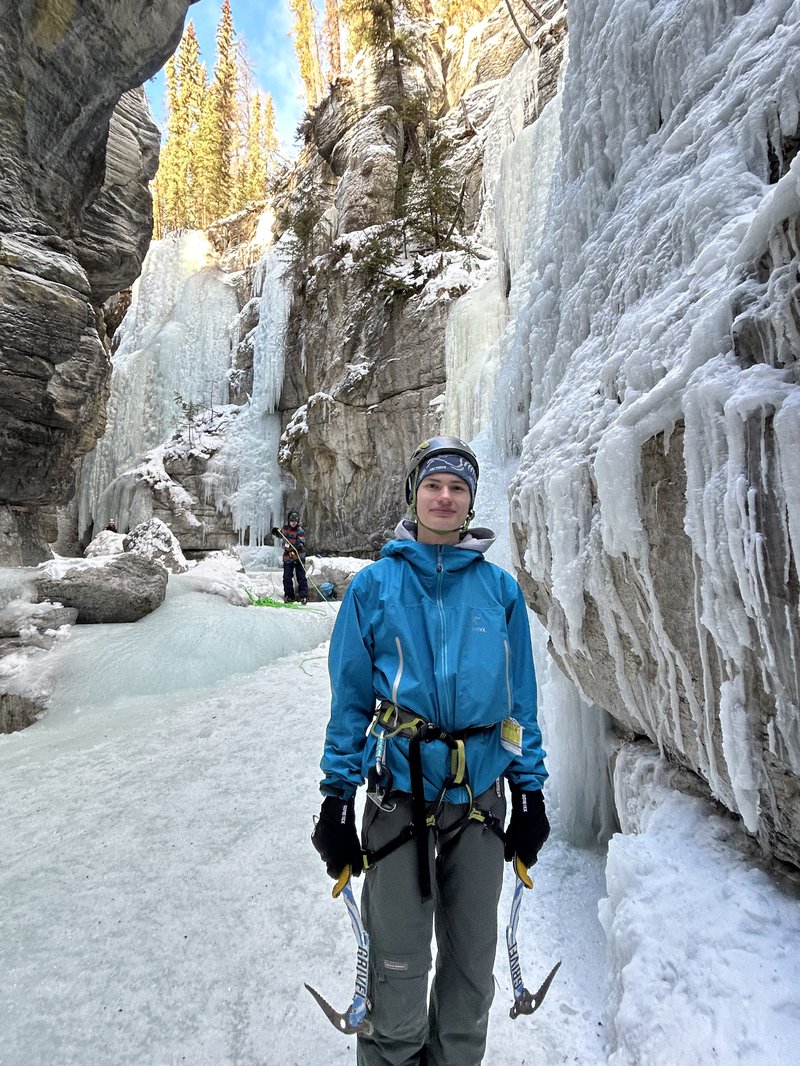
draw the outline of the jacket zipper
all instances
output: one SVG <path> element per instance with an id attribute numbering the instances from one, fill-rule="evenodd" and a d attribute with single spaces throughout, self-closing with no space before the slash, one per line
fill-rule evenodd
<path id="1" fill-rule="evenodd" d="M 402 677 L 404 665 L 404 660 L 402 644 L 399 636 L 395 636 L 395 640 L 398 657 L 398 666 L 392 688 L 392 702 L 396 707 L 398 702 L 397 697 L 398 688 Z"/>
<path id="2" fill-rule="evenodd" d="M 444 545 L 438 545 L 437 550 L 437 604 L 440 616 L 442 640 L 442 661 L 445 697 L 447 704 L 448 724 L 447 728 L 453 728 L 453 714 L 448 683 L 449 673 L 448 669 L 449 663 L 447 644 L 446 616 L 443 605 L 442 596 L 442 588 L 444 571 L 443 558 Z"/>

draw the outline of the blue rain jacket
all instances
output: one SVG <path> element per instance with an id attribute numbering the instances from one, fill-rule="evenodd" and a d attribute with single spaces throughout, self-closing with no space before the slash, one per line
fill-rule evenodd
<path id="1" fill-rule="evenodd" d="M 378 700 L 385 699 L 420 714 L 448 732 L 482 725 L 493 728 L 465 738 L 466 758 L 471 790 L 477 797 L 502 775 L 526 790 L 541 789 L 547 776 L 536 712 L 536 685 L 526 605 L 520 589 L 510 574 L 482 557 L 495 538 L 489 530 L 471 530 L 456 547 L 417 543 L 412 523 L 404 520 L 397 528 L 398 538 L 384 546 L 381 559 L 355 575 L 343 599 L 331 640 L 329 666 L 332 688 L 331 713 L 321 765 L 324 775 L 321 792 L 351 799 L 374 763 L 376 737 L 366 735 Z M 435 799 L 450 769 L 450 751 L 442 741 L 421 745 L 426 799 Z M 398 735 L 387 741 L 384 760 L 393 775 L 395 791 L 410 792 L 408 739 Z M 510 715 L 523 726 L 522 755 L 513 754 L 501 745 L 501 722 Z M 467 802 L 466 789 L 453 788 L 445 795 L 448 802 Z"/>

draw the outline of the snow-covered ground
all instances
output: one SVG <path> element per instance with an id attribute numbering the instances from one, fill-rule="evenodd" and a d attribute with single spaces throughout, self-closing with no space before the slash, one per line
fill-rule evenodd
<path id="1" fill-rule="evenodd" d="M 333 1030 L 302 985 L 309 980 L 340 1010 L 352 997 L 356 956 L 350 924 L 308 839 L 318 804 L 318 766 L 329 698 L 325 656 L 336 607 L 317 605 L 301 610 L 236 607 L 176 576 L 164 607 L 135 625 L 73 627 L 70 637 L 37 661 L 41 684 L 55 693 L 53 711 L 23 733 L 0 737 L 0 1063 L 4 1066 L 334 1066 L 354 1062 L 353 1041 Z M 486 1063 L 677 1066 L 690 1062 L 765 1066 L 792 1061 L 800 1036 L 800 913 L 796 900 L 742 854 L 734 825 L 660 781 L 655 762 L 641 784 L 647 808 L 627 813 L 638 832 L 612 839 L 606 888 L 604 852 L 576 848 L 564 839 L 554 810 L 554 832 L 535 871 L 537 887 L 525 900 L 518 935 L 524 977 L 535 988 L 557 958 L 563 964 L 541 1010 L 531 1018 L 510 1019 L 511 983 L 501 941 Z M 501 907 L 501 926 L 506 923 L 512 886 L 509 875 Z"/>

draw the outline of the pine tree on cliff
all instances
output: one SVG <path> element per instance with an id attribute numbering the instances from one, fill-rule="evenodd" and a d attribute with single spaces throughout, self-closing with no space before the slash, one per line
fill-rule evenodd
<path id="1" fill-rule="evenodd" d="M 413 241 L 420 250 L 435 249 L 444 249 L 454 246 L 453 233 L 463 225 L 464 218 L 463 199 L 464 183 L 458 193 L 459 180 L 450 163 L 454 151 L 452 141 L 440 134 L 434 134 L 424 144 L 422 164 L 416 168 L 406 198 L 404 214 L 406 231 L 410 233 Z"/>
<path id="2" fill-rule="evenodd" d="M 464 30 L 485 18 L 497 5 L 497 0 L 432 0 L 432 14 L 443 21 L 448 25 Z"/>
<path id="3" fill-rule="evenodd" d="M 390 57 L 397 90 L 398 103 L 397 108 L 401 118 L 412 159 L 417 167 L 423 161 L 416 130 L 422 116 L 419 101 L 410 97 L 403 79 L 403 61 L 414 58 L 415 52 L 412 37 L 397 24 L 403 17 L 419 14 L 420 0 L 343 0 L 342 13 L 347 26 L 351 51 L 367 48 L 382 59 Z"/>
<path id="4" fill-rule="evenodd" d="M 176 53 L 166 64 L 167 98 L 167 135 L 154 185 L 154 234 L 157 239 L 176 229 L 205 227 L 212 222 L 266 196 L 268 178 L 278 165 L 278 143 L 274 105 L 271 96 L 260 92 L 247 59 L 244 43 L 237 44 L 229 0 L 225 0 L 217 32 L 217 58 L 213 82 L 209 87 L 193 25 L 190 21 Z"/>
<path id="5" fill-rule="evenodd" d="M 156 207 L 156 237 L 162 236 L 168 230 L 191 227 L 197 224 L 196 202 L 199 194 L 199 182 L 197 152 L 197 139 L 206 90 L 205 68 L 200 59 L 200 51 L 193 24 L 190 20 L 176 54 L 167 63 L 165 71 L 167 87 L 167 140 L 161 153 L 159 169 L 155 183 Z"/>
<path id="6" fill-rule="evenodd" d="M 174 226 L 173 220 L 176 216 L 176 207 L 179 186 L 175 161 L 174 132 L 169 129 L 177 110 L 178 86 L 176 57 L 172 54 L 165 65 L 165 75 L 167 91 L 166 106 L 168 125 L 168 135 L 159 157 L 159 167 L 152 185 L 154 224 L 154 238 L 159 239 Z"/>
<path id="7" fill-rule="evenodd" d="M 324 48 L 326 54 L 329 78 L 332 81 L 341 74 L 341 49 L 339 0 L 325 0 L 324 18 L 322 31 Z"/>
<path id="8" fill-rule="evenodd" d="M 245 149 L 237 170 L 236 209 L 250 202 L 264 199 L 267 194 L 267 181 L 274 164 L 277 148 L 277 138 L 275 132 L 275 114 L 271 96 L 257 91 L 250 96 L 248 103 L 248 119 L 245 140 Z"/>
<path id="9" fill-rule="evenodd" d="M 277 123 L 273 97 L 268 92 L 264 97 L 263 115 L 264 137 L 264 146 L 267 174 L 269 178 L 274 172 L 278 162 L 280 144 L 277 129 Z"/>
<path id="10" fill-rule="evenodd" d="M 309 108 L 313 108 L 321 100 L 323 93 L 323 82 L 319 56 L 319 50 L 316 27 L 316 13 L 313 0 L 290 0 L 290 7 L 294 15 L 293 32 L 295 50 Z"/>
<path id="11" fill-rule="evenodd" d="M 234 182 L 233 178 L 239 111 L 237 92 L 238 76 L 234 28 L 229 0 L 224 0 L 216 35 L 217 56 L 213 79 L 206 94 L 205 106 L 199 125 L 197 142 L 198 152 L 198 168 L 203 199 L 198 204 L 198 222 L 202 227 L 231 212 L 234 201 Z"/>

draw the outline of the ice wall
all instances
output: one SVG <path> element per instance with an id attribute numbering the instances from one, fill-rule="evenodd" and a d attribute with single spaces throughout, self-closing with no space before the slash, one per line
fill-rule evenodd
<path id="1" fill-rule="evenodd" d="M 493 177 L 491 216 L 496 226 L 491 242 L 498 252 L 490 279 L 455 302 L 450 310 L 446 334 L 447 383 L 444 422 L 446 431 L 472 441 L 482 468 L 476 520 L 493 528 L 499 536 L 491 552 L 492 560 L 514 571 L 517 560 L 509 538 L 508 488 L 518 466 L 507 441 L 514 431 L 521 440 L 519 421 L 527 412 L 518 408 L 519 393 L 507 363 L 516 336 L 526 330 L 524 312 L 550 200 L 553 174 L 559 151 L 561 98 L 557 96 L 544 107 L 535 122 L 519 130 L 513 140 L 497 140 L 502 149 L 497 159 L 490 156 L 484 175 L 484 184 Z M 551 777 L 547 787 L 549 805 L 558 809 L 562 830 L 571 842 L 585 846 L 607 838 L 615 827 L 609 760 L 611 749 L 610 718 L 601 708 L 592 706 L 558 669 L 547 649 L 547 632 L 532 618 L 538 684 L 539 711 Z M 526 82 L 520 75 L 530 62 L 524 56 L 500 94 L 503 115 L 514 114 L 519 104 L 515 96 L 526 93 Z"/>
<path id="2" fill-rule="evenodd" d="M 283 244 L 266 251 L 254 270 L 253 291 L 258 303 L 258 321 L 250 337 L 253 359 L 253 392 L 242 407 L 227 404 L 233 344 L 239 333 L 239 311 L 233 276 L 223 271 L 205 234 L 192 232 L 153 243 L 134 291 L 131 307 L 120 328 L 121 341 L 114 360 L 106 433 L 85 465 L 81 486 L 80 531 L 101 527 L 113 516 L 123 530 L 158 513 L 191 548 L 222 546 L 220 527 L 232 528 L 251 544 L 261 544 L 281 514 L 281 485 L 277 457 L 280 426 L 276 408 L 282 385 L 289 289 L 284 279 L 287 263 Z"/>
<path id="3" fill-rule="evenodd" d="M 164 441 L 184 419 L 181 402 L 205 407 L 227 403 L 227 373 L 230 363 L 231 329 L 239 310 L 234 290 L 218 266 L 213 248 L 203 232 L 194 231 L 151 243 L 140 277 L 133 286 L 131 306 L 119 328 L 120 342 L 114 358 L 105 434 L 88 460 L 83 479 L 79 523 L 81 531 L 88 529 L 95 518 L 99 497 L 118 475 L 136 465 L 147 451 Z"/>
<path id="4" fill-rule="evenodd" d="M 564 88 L 561 157 L 538 263 L 505 370 L 521 403 L 509 405 L 505 437 L 512 451 L 519 443 L 522 405 L 529 425 L 511 505 L 530 592 L 564 667 L 584 690 L 634 730 L 707 779 L 712 791 L 782 856 L 800 862 L 800 727 L 798 723 L 798 502 L 800 498 L 797 291 L 800 166 L 798 136 L 800 5 L 786 0 L 715 0 L 695 5 L 618 0 L 573 0 L 570 5 L 570 63 Z"/>
<path id="5" fill-rule="evenodd" d="M 281 426 L 277 407 L 283 381 L 286 334 L 291 301 L 291 289 L 287 277 L 289 251 L 280 242 L 275 248 L 270 249 L 259 264 L 256 285 L 260 289 L 259 318 L 253 337 L 253 393 L 227 436 L 224 445 L 210 463 L 206 476 L 209 489 L 219 505 L 231 511 L 234 526 L 253 546 L 262 544 L 275 524 L 282 524 L 282 494 L 278 454 Z"/>

